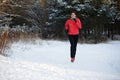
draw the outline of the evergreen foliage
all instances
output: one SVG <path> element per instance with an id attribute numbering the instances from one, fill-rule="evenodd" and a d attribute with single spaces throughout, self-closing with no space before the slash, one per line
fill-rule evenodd
<path id="1" fill-rule="evenodd" d="M 114 26 L 116 21 L 118 21 L 117 17 L 118 18 L 119 18 L 118 15 L 119 13 L 116 8 L 116 3 L 114 2 L 108 3 L 101 0 L 97 1 L 99 0 L 83 0 L 85 1 L 77 0 L 68 0 L 61 2 L 57 2 L 54 4 L 54 8 L 52 10 L 52 14 L 51 12 L 50 17 L 51 21 L 55 23 L 50 23 L 52 24 L 51 26 L 56 28 L 55 31 L 58 32 L 59 37 L 63 37 L 64 36 L 63 31 L 64 31 L 63 27 L 65 22 L 70 16 L 69 16 L 72 11 L 75 11 L 78 17 L 80 18 L 83 25 L 83 28 L 80 35 L 82 40 L 86 40 L 86 41 L 90 40 L 96 43 L 100 41 L 101 41 L 105 40 L 109 38 L 113 39 L 113 35 L 115 35 L 116 34 L 120 34 L 118 33 L 113 33 L 114 29 L 116 32 L 115 28 L 117 28 Z M 53 15 L 52 17 L 51 14 Z"/>
<path id="2" fill-rule="evenodd" d="M 83 28 L 80 32 L 80 40 L 83 41 L 88 42 L 86 41 L 91 41 L 95 43 L 103 41 L 109 39 L 114 39 L 115 34 L 116 35 L 120 35 L 120 27 L 119 29 L 120 23 L 120 12 L 117 3 L 113 1 L 109 2 L 107 2 L 104 0 L 41 0 L 41 2 L 38 0 L 8 0 L 8 1 L 3 3 L 3 0 L 1 0 L 0 3 L 0 26 L 2 25 L 3 27 L 3 22 L 9 21 L 11 30 L 14 29 L 15 31 L 19 30 L 23 30 L 26 32 L 34 32 L 40 36 L 38 37 L 45 38 L 52 38 L 63 39 L 67 39 L 66 34 L 64 29 L 64 25 L 67 19 L 70 18 L 70 13 L 74 11 L 75 12 L 76 12 L 78 19 L 79 17 L 82 23 L 83 27 Z M 22 27 L 18 27 L 18 25 L 20 26 Z M 26 26 L 24 29 L 24 25 Z M 9 20 L 5 20 L 6 19 L 7 19 Z"/>

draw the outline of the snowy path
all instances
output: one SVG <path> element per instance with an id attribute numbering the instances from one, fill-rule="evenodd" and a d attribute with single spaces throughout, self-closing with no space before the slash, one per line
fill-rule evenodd
<path id="1" fill-rule="evenodd" d="M 9 53 L 10 54 L 12 55 L 7 58 L 2 56 L 0 56 L 0 80 L 120 80 L 120 50 L 119 52 L 120 47 L 120 43 L 119 41 L 115 41 L 106 43 L 96 44 L 98 45 L 92 44 L 78 44 L 76 59 L 77 60 L 73 63 L 70 62 L 69 55 L 69 42 L 51 41 L 41 41 L 39 40 L 34 43 L 25 43 L 17 42 L 19 43 L 14 43 Z"/>
<path id="2" fill-rule="evenodd" d="M 85 71 L 73 70 L 69 69 L 65 69 L 51 65 L 45 64 L 38 64 L 27 62 L 17 62 L 11 61 L 4 59 L 6 60 L 0 60 L 0 64 L 3 64 L 1 65 L 0 66 L 0 79 L 3 80 L 40 80 L 38 79 L 43 80 L 119 80 L 120 78 L 118 75 L 111 75 L 94 72 Z"/>

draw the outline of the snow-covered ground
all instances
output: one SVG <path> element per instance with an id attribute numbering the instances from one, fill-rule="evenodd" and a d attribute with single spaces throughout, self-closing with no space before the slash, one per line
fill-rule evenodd
<path id="1" fill-rule="evenodd" d="M 69 50 L 70 45 L 68 41 L 53 41 L 37 40 L 34 42 L 29 42 L 25 43 L 20 41 L 13 44 L 11 48 L 11 49 L 6 53 L 10 55 L 8 57 L 0 56 L 0 80 L 120 80 L 120 41 L 113 41 L 105 43 L 95 44 L 78 44 L 77 49 L 76 59 L 74 63 L 71 63 L 70 60 L 70 48 Z"/>

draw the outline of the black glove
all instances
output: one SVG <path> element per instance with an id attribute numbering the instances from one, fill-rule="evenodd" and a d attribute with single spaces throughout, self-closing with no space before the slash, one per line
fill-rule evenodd
<path id="1" fill-rule="evenodd" d="M 72 19 L 76 22 L 75 23 L 77 22 L 76 19 Z"/>
<path id="2" fill-rule="evenodd" d="M 68 30 L 65 30 L 66 33 L 68 33 Z"/>

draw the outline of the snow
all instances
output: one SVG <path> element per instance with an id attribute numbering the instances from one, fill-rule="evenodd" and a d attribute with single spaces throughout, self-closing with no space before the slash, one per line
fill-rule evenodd
<path id="1" fill-rule="evenodd" d="M 120 41 L 112 41 L 104 43 L 96 44 L 84 44 L 78 43 L 77 50 L 76 59 L 74 63 L 71 63 L 70 60 L 70 53 L 69 49 L 70 45 L 68 41 L 60 41 L 48 40 L 50 41 L 44 40 L 35 40 L 33 43 L 32 41 L 26 42 L 18 41 L 20 42 L 14 42 L 10 49 L 6 54 L 10 55 L 8 57 L 0 56 L 0 80 L 120 80 L 120 50 L 119 52 L 120 46 Z"/>

